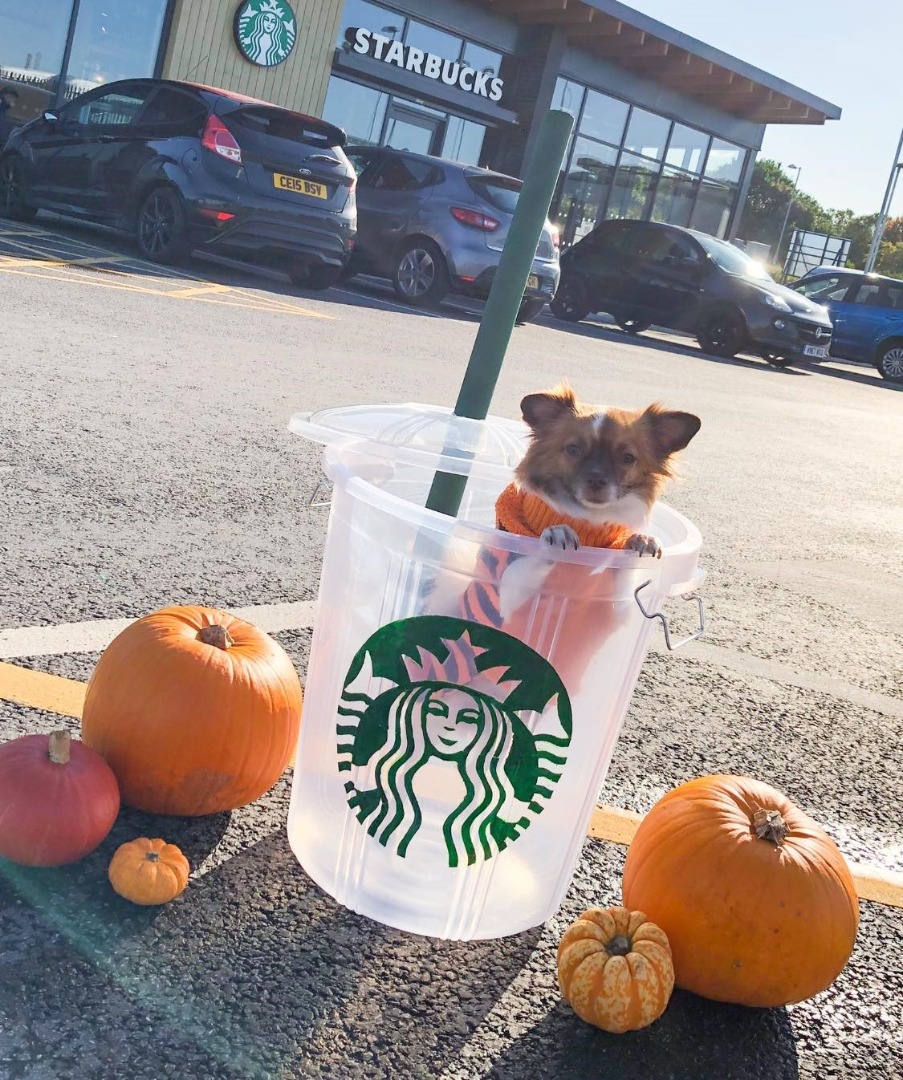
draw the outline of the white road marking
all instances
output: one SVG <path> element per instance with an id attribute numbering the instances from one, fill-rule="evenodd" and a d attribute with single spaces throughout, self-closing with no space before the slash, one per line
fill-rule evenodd
<path id="1" fill-rule="evenodd" d="M 0 659 L 5 660 L 28 657 L 100 652 L 123 630 L 135 620 L 131 619 L 94 620 L 49 626 L 38 626 L 0 630 Z M 269 634 L 286 630 L 307 629 L 314 625 L 315 601 L 299 601 L 292 603 L 265 605 L 228 609 L 231 613 L 252 623 Z"/>

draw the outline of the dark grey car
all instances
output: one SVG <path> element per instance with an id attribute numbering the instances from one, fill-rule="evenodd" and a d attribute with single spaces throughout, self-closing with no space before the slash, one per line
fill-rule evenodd
<path id="1" fill-rule="evenodd" d="M 450 291 L 486 298 L 499 261 L 522 183 L 510 176 L 425 155 L 379 147 L 347 146 L 344 150 L 358 171 L 358 231 L 350 269 L 390 278 L 400 299 L 416 305 L 435 305 Z M 557 231 L 547 222 L 540 240 L 521 310 L 521 320 L 534 319 L 554 294 L 559 278 Z"/>

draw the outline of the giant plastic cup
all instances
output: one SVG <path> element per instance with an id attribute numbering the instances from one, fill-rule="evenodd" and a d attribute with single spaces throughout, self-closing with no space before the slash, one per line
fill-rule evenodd
<path id="1" fill-rule="evenodd" d="M 526 427 L 498 418 L 463 420 L 438 407 L 411 404 L 331 410 L 293 418 L 292 431 L 326 443 L 324 467 L 333 491 L 288 821 L 290 845 L 308 875 L 342 905 L 389 926 L 444 939 L 498 938 L 536 926 L 554 914 L 568 888 L 647 648 L 654 618 L 667 596 L 686 594 L 698 581 L 699 532 L 687 519 L 662 503 L 655 508 L 650 529 L 663 546 L 660 560 L 623 551 L 588 549 L 553 554 L 538 541 L 495 530 L 494 502 L 526 448 Z M 473 596 L 510 604 L 496 578 L 503 563 L 527 596 L 499 627 L 469 617 Z M 423 508 L 436 469 L 469 475 L 459 514 L 453 519 Z"/>

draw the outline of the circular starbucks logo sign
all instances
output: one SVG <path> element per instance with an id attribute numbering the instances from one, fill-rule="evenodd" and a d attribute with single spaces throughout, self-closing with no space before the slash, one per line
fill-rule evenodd
<path id="1" fill-rule="evenodd" d="M 450 617 L 421 616 L 386 625 L 369 638 L 354 657 L 345 681 L 337 725 L 338 762 L 348 803 L 368 835 L 399 856 L 416 858 L 417 850 L 444 850 L 450 867 L 466 866 L 491 859 L 515 840 L 543 810 L 565 768 L 572 731 L 571 706 L 564 686 L 550 663 L 515 638 L 496 629 Z"/>
<path id="2" fill-rule="evenodd" d="M 296 22 L 293 10 L 285 0 L 247 0 L 237 8 L 234 23 L 234 35 L 239 50 L 250 62 L 266 67 L 275 66 L 287 59 L 291 52 L 296 38 Z"/>

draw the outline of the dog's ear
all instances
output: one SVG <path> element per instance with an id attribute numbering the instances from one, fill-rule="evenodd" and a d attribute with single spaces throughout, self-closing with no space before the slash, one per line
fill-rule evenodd
<path id="1" fill-rule="evenodd" d="M 574 392 L 567 383 L 562 383 L 547 391 L 526 396 L 521 401 L 522 417 L 535 434 L 541 434 L 550 424 L 564 416 L 574 416 L 576 411 L 576 400 Z"/>
<path id="2" fill-rule="evenodd" d="M 701 421 L 697 416 L 684 412 L 664 410 L 660 405 L 654 404 L 645 410 L 642 417 L 649 425 L 656 448 L 663 459 L 685 448 L 701 427 Z"/>

